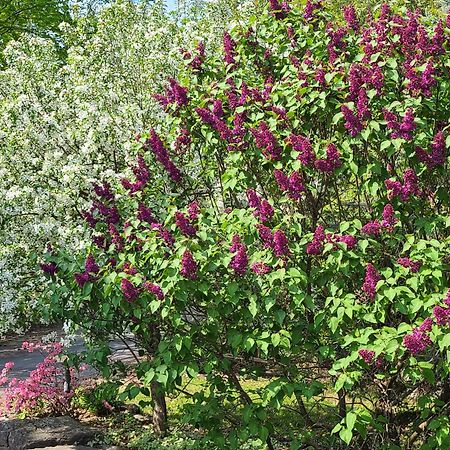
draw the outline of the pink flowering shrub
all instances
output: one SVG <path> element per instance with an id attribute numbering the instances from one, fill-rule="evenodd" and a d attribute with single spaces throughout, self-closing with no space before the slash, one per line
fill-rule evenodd
<path id="1" fill-rule="evenodd" d="M 8 361 L 0 373 L 0 387 L 5 388 L 0 394 L 0 415 L 11 416 L 20 414 L 25 416 L 46 415 L 57 415 L 67 413 L 73 393 L 78 384 L 75 369 L 70 369 L 72 388 L 69 392 L 64 392 L 65 370 L 59 359 L 62 355 L 63 347 L 60 343 L 45 344 L 24 342 L 21 349 L 30 352 L 41 351 L 45 356 L 43 361 L 37 365 L 27 378 L 23 379 L 8 376 L 9 371 L 14 367 L 14 363 Z"/>
<path id="2" fill-rule="evenodd" d="M 433 448 L 450 446 L 448 430 L 450 323 L 449 303 L 450 223 L 449 113 L 450 101 L 450 19 L 431 21 L 416 11 L 397 10 L 385 4 L 361 22 L 350 6 L 345 9 L 342 23 L 336 23 L 320 1 L 308 0 L 305 7 L 274 0 L 265 15 L 224 35 L 224 54 L 207 55 L 201 44 L 186 61 L 186 70 L 158 96 L 165 115 L 162 122 L 136 138 L 137 162 L 120 184 L 93 189 L 93 206 L 85 215 L 93 238 L 90 255 L 47 254 L 44 267 L 51 280 L 49 307 L 54 314 L 79 324 L 98 337 L 131 330 L 142 351 L 151 356 L 138 364 L 137 375 L 151 389 L 158 412 L 165 411 L 163 394 L 181 388 L 185 379 L 202 373 L 208 388 L 194 395 L 184 414 L 188 423 L 204 428 L 219 448 L 234 448 L 255 436 L 271 449 L 275 439 L 299 448 L 321 434 L 331 440 L 330 449 L 345 445 L 355 448 Z M 273 416 L 283 410 L 298 415 L 308 432 L 282 434 Z M 311 427 L 324 396 L 336 398 L 329 422 L 322 427 Z M 250 396 L 241 380 L 268 376 L 267 383 Z M 231 403 L 230 428 L 219 428 L 216 420 Z M 104 371 L 110 370 L 101 352 Z"/>

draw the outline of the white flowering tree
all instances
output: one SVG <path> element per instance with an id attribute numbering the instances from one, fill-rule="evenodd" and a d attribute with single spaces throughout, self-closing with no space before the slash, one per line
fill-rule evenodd
<path id="1" fill-rule="evenodd" d="M 129 158 L 133 157 L 130 144 L 135 134 L 149 128 L 161 113 L 152 95 L 162 89 L 168 77 L 175 75 L 183 57 L 179 48 L 195 47 L 201 35 L 207 48 L 215 47 L 220 41 L 224 28 L 230 24 L 230 19 L 248 16 L 252 2 L 238 8 L 237 2 L 183 2 L 176 13 L 168 14 L 162 2 L 118 0 L 99 9 L 96 16 L 78 16 L 73 25 L 61 24 L 61 42 L 67 49 L 67 60 L 62 61 L 58 46 L 51 40 L 28 36 L 10 43 L 4 53 L 6 67 L 0 75 L 0 334 L 10 330 L 19 331 L 31 321 L 41 319 L 34 307 L 44 281 L 36 269 L 39 256 L 47 244 L 65 245 L 75 249 L 84 245 L 82 217 L 93 179 L 107 179 L 122 169 Z"/>

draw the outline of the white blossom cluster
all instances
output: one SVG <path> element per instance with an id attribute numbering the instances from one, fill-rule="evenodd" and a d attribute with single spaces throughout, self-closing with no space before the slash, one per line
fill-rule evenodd
<path id="1" fill-rule="evenodd" d="M 19 41 L 11 42 L 5 51 L 6 67 L 0 74 L 0 336 L 7 331 L 20 331 L 26 324 L 26 320 L 39 320 L 34 307 L 46 281 L 38 269 L 39 258 L 48 243 L 74 251 L 88 244 L 80 213 L 88 206 L 92 181 L 99 178 L 110 179 L 118 174 L 132 158 L 131 143 L 137 133 L 154 125 L 161 116 L 161 110 L 153 98 L 154 93 L 161 90 L 169 76 L 175 76 L 182 60 L 180 48 L 193 48 L 201 38 L 209 49 L 218 47 L 224 30 L 233 20 L 251 13 L 250 2 L 236 7 L 229 0 L 180 2 L 178 13 L 166 14 L 163 1 L 154 2 L 117 0 L 98 10 L 95 24 L 88 18 L 78 18 L 75 25 L 61 24 L 62 38 L 67 49 L 67 59 L 63 61 L 53 41 L 26 36 Z"/>

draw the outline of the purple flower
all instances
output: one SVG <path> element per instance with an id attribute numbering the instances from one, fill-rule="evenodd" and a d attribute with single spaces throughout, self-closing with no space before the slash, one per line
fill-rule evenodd
<path id="1" fill-rule="evenodd" d="M 405 336 L 403 340 L 403 345 L 414 355 L 415 355 L 427 349 L 427 347 L 431 345 L 431 340 L 426 332 L 422 331 L 418 328 L 414 328 L 411 333 Z"/>
<path id="2" fill-rule="evenodd" d="M 198 277 L 198 268 L 197 264 L 192 255 L 187 249 L 182 256 L 180 273 L 184 277 L 191 280 L 196 280 Z"/>
<path id="3" fill-rule="evenodd" d="M 420 147 L 416 147 L 416 155 L 421 162 L 425 163 L 428 169 L 431 170 L 435 167 L 439 165 L 444 165 L 446 156 L 445 147 L 445 138 L 443 132 L 439 131 L 435 136 L 432 144 L 431 145 L 431 153 L 427 153 L 424 149 Z"/>
<path id="4" fill-rule="evenodd" d="M 337 148 L 334 144 L 329 144 L 327 147 L 327 158 L 318 160 L 315 161 L 315 167 L 322 172 L 329 173 L 340 167 L 342 163 L 340 159 L 340 154 Z"/>
<path id="5" fill-rule="evenodd" d="M 224 35 L 223 39 L 224 51 L 225 55 L 224 60 L 227 65 L 230 65 L 235 64 L 235 57 L 236 45 L 235 41 L 231 38 L 231 35 L 227 32 L 225 32 Z"/>
<path id="6" fill-rule="evenodd" d="M 197 220 L 200 212 L 200 209 L 197 201 L 196 201 L 189 203 L 188 208 L 189 220 L 192 221 L 193 221 Z"/>
<path id="7" fill-rule="evenodd" d="M 113 224 L 109 224 L 109 232 L 111 236 L 112 240 L 113 245 L 114 244 L 117 251 L 122 251 L 123 249 L 123 240 L 116 228 Z"/>
<path id="8" fill-rule="evenodd" d="M 274 237 L 272 232 L 270 228 L 261 224 L 257 224 L 256 227 L 258 231 L 260 237 L 264 244 L 264 247 L 268 248 L 272 248 L 273 246 L 273 239 Z"/>
<path id="9" fill-rule="evenodd" d="M 54 275 L 57 271 L 57 265 L 53 262 L 49 262 L 51 263 L 41 263 L 40 266 L 43 272 L 48 274 L 50 275 Z"/>
<path id="10" fill-rule="evenodd" d="M 360 30 L 359 29 L 359 24 L 354 7 L 351 5 L 346 5 L 348 6 L 344 6 L 344 18 L 347 23 L 348 27 L 356 31 Z"/>
<path id="11" fill-rule="evenodd" d="M 450 289 L 448 289 L 446 296 L 443 302 L 448 306 L 450 307 Z"/>
<path id="12" fill-rule="evenodd" d="M 185 128 L 180 129 L 180 133 L 177 137 L 174 144 L 174 147 L 176 151 L 181 153 L 185 151 L 188 146 L 192 143 L 192 140 L 189 133 L 189 130 Z"/>
<path id="13" fill-rule="evenodd" d="M 361 231 L 365 234 L 375 236 L 380 234 L 381 229 L 381 225 L 379 221 L 378 220 L 374 220 L 369 222 L 362 227 Z"/>
<path id="14" fill-rule="evenodd" d="M 298 135 L 291 134 L 288 140 L 292 147 L 294 151 L 300 152 L 297 158 L 303 165 L 308 166 L 313 165 L 316 158 L 312 148 L 312 146 L 308 138 Z"/>
<path id="15" fill-rule="evenodd" d="M 242 245 L 241 240 L 239 235 L 235 234 L 232 239 L 232 242 L 229 251 L 231 252 L 229 253 L 234 253 L 238 251 L 239 247 Z"/>
<path id="16" fill-rule="evenodd" d="M 241 276 L 245 275 L 247 271 L 248 265 L 248 257 L 246 247 L 244 244 L 235 244 L 234 247 L 237 248 L 237 252 L 233 257 L 230 263 L 229 267 L 233 269 L 236 275 Z"/>
<path id="17" fill-rule="evenodd" d="M 89 280 L 89 273 L 85 272 L 81 273 L 74 273 L 74 277 L 76 282 L 81 289 Z"/>
<path id="18" fill-rule="evenodd" d="M 398 221 L 398 220 L 395 216 L 395 212 L 391 204 L 386 204 L 384 207 L 382 215 L 383 219 L 381 226 L 386 228 L 390 228 L 391 229 Z"/>
<path id="19" fill-rule="evenodd" d="M 150 282 L 146 282 L 145 284 L 144 282 L 144 287 L 147 291 L 155 296 L 158 300 L 162 301 L 164 298 L 164 294 L 160 286 Z"/>
<path id="20" fill-rule="evenodd" d="M 252 264 L 251 269 L 255 274 L 259 275 L 263 275 L 268 273 L 271 271 L 271 267 L 266 264 L 262 262 L 256 262 Z"/>
<path id="21" fill-rule="evenodd" d="M 248 202 L 250 207 L 255 208 L 253 215 L 259 219 L 262 223 L 269 221 L 273 216 L 274 212 L 273 208 L 269 202 L 261 197 L 252 189 L 247 189 L 247 196 Z"/>
<path id="22" fill-rule="evenodd" d="M 337 238 L 338 242 L 340 242 L 345 243 L 348 249 L 351 249 L 355 247 L 358 241 L 354 236 L 350 235 L 342 235 Z"/>
<path id="23" fill-rule="evenodd" d="M 281 257 L 290 253 L 288 242 L 288 240 L 286 236 L 282 230 L 277 230 L 273 235 L 273 248 L 274 252 L 277 257 Z"/>
<path id="24" fill-rule="evenodd" d="M 363 359 L 366 364 L 371 364 L 375 355 L 375 352 L 370 350 L 364 349 L 362 349 L 358 351 L 359 356 Z"/>
<path id="25" fill-rule="evenodd" d="M 121 281 L 121 289 L 124 297 L 126 301 L 131 302 L 135 301 L 139 296 L 140 292 L 139 288 L 135 287 L 133 283 L 124 277 Z"/>
<path id="26" fill-rule="evenodd" d="M 176 167 L 170 158 L 169 154 L 163 143 L 157 133 L 152 129 L 150 133 L 150 136 L 145 145 L 150 148 L 153 153 L 158 161 L 162 164 L 165 169 L 174 182 L 179 182 L 181 179 L 181 174 L 180 170 Z"/>
<path id="27" fill-rule="evenodd" d="M 419 331 L 424 332 L 430 332 L 432 328 L 433 323 L 433 319 L 431 317 L 427 317 L 419 327 Z"/>
<path id="28" fill-rule="evenodd" d="M 217 116 L 211 111 L 207 108 L 196 108 L 196 111 L 202 121 L 206 124 L 210 126 L 218 132 L 219 132 L 221 139 L 228 141 L 232 138 L 232 132 L 224 122 Z"/>
<path id="29" fill-rule="evenodd" d="M 358 133 L 362 131 L 363 127 L 359 119 L 350 108 L 346 105 L 341 105 L 341 111 L 343 115 L 345 120 L 345 124 L 344 125 L 349 132 L 352 137 L 356 137 Z"/>
<path id="30" fill-rule="evenodd" d="M 91 254 L 90 253 L 87 257 L 85 264 L 85 269 L 86 273 L 91 274 L 97 274 L 100 270 L 100 268 L 96 262 L 94 256 Z"/>
<path id="31" fill-rule="evenodd" d="M 138 212 L 137 217 L 140 221 L 145 222 L 151 225 L 156 222 L 156 221 L 150 208 L 145 205 L 144 203 L 140 202 L 138 208 Z"/>
<path id="32" fill-rule="evenodd" d="M 397 260 L 398 264 L 406 268 L 410 268 L 411 272 L 415 273 L 419 271 L 421 266 L 422 265 L 420 261 L 414 261 L 412 260 L 408 257 L 402 257 Z"/>
<path id="33" fill-rule="evenodd" d="M 324 228 L 322 225 L 318 225 L 314 233 L 313 240 L 307 245 L 306 249 L 306 253 L 309 255 L 318 255 L 322 254 L 324 246 L 323 244 L 326 238 L 324 230 Z"/>
<path id="34" fill-rule="evenodd" d="M 450 324 L 450 308 L 444 308 L 440 306 L 436 306 L 433 310 L 433 314 L 435 318 L 438 325 L 446 325 Z"/>
<path id="35" fill-rule="evenodd" d="M 115 197 L 111 190 L 111 186 L 108 182 L 104 182 L 102 185 L 95 183 L 94 183 L 93 187 L 96 194 L 96 195 L 109 201 L 114 201 Z"/>
<path id="36" fill-rule="evenodd" d="M 282 150 L 273 134 L 270 130 L 266 122 L 261 122 L 258 128 L 254 128 L 250 130 L 254 136 L 256 145 L 262 152 L 267 159 L 277 160 L 281 157 Z"/>
<path id="37" fill-rule="evenodd" d="M 177 226 L 180 230 L 186 237 L 190 237 L 195 236 L 197 231 L 195 227 L 191 224 L 189 220 L 184 214 L 179 211 L 178 210 L 175 214 L 176 224 Z"/>
<path id="38" fill-rule="evenodd" d="M 369 299 L 373 300 L 376 295 L 376 285 L 381 279 L 380 275 L 376 268 L 370 263 L 366 267 L 366 273 L 364 283 L 362 289 L 365 293 Z"/>

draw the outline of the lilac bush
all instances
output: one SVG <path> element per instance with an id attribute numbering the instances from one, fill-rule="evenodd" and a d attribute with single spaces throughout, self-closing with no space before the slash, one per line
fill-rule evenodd
<path id="1" fill-rule="evenodd" d="M 337 23 L 320 1 L 308 0 L 305 7 L 271 1 L 266 14 L 225 34 L 222 55 L 202 55 L 198 64 L 186 59 L 186 68 L 177 81 L 170 80 L 163 102 L 164 122 L 139 136 L 135 147 L 140 156 L 131 176 L 106 196 L 96 190 L 88 221 L 94 241 L 88 255 L 47 254 L 44 264 L 56 264 L 48 302 L 52 312 L 102 335 L 130 330 L 148 358 L 137 361 L 137 375 L 153 397 L 155 428 L 163 434 L 166 411 L 164 396 L 182 388 L 186 379 L 204 375 L 205 389 L 194 394 L 184 409 L 186 421 L 207 431 L 205 438 L 219 448 L 238 448 L 240 444 L 255 437 L 270 450 L 278 440 L 298 449 L 319 441 L 329 448 L 445 448 L 448 444 L 450 381 L 448 370 L 449 328 L 450 211 L 449 128 L 450 19 L 433 21 L 417 12 L 383 5 L 362 22 L 351 6 L 345 8 L 343 23 Z M 295 415 L 304 426 L 279 427 L 281 414 Z M 251 393 L 243 381 L 266 379 L 260 388 Z M 86 258 L 92 254 L 100 271 L 87 270 Z M 326 423 L 313 427 L 326 410 Z"/>

